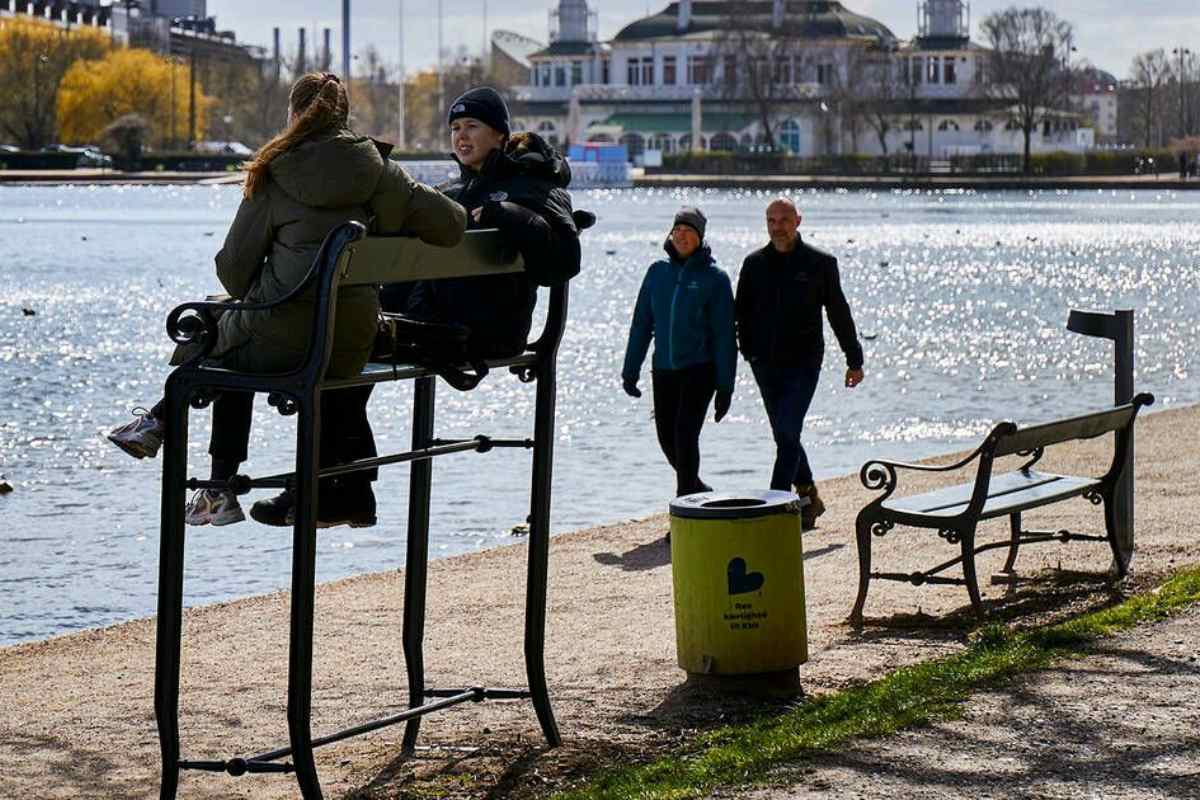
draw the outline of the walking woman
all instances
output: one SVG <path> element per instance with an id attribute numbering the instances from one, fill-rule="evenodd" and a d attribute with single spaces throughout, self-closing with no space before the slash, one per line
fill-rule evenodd
<path id="1" fill-rule="evenodd" d="M 349 102 L 344 84 L 332 73 L 310 73 L 298 79 L 290 90 L 287 128 L 260 149 L 248 167 L 241 204 L 216 261 L 217 276 L 235 302 L 271 303 L 291 292 L 305 278 L 325 237 L 334 227 L 351 220 L 372 224 L 373 233 L 411 232 L 433 245 L 452 246 L 461 241 L 466 223 L 466 210 L 429 187 L 414 182 L 397 164 L 386 159 L 389 148 L 348 130 Z M 316 291 L 309 291 L 283 305 L 265 311 L 227 312 L 219 318 L 218 340 L 210 358 L 218 366 L 248 373 L 282 373 L 299 367 L 307 353 Z M 377 330 L 378 290 L 366 286 L 348 288 L 338 294 L 333 350 L 327 374 L 334 378 L 356 375 L 366 363 Z M 247 458 L 253 393 L 224 392 L 213 402 L 211 481 L 229 480 Z M 318 496 L 318 520 L 321 525 L 373 525 L 376 511 L 368 482 L 357 486 L 322 486 Z M 135 458 L 155 457 L 164 437 L 162 401 L 107 437 Z M 187 505 L 186 522 L 192 525 L 225 525 L 245 519 L 235 494 L 228 490 L 206 489 L 197 491 Z M 335 404 L 337 391 L 326 398 Z"/>
<path id="2" fill-rule="evenodd" d="M 660 446 L 677 475 L 677 496 L 712 490 L 699 478 L 699 438 L 710 401 L 716 396 L 714 422 L 720 422 L 729 410 L 737 370 L 732 291 L 729 276 L 718 268 L 704 239 L 706 218 L 699 209 L 686 207 L 677 212 L 669 237 L 664 246 L 669 259 L 654 262 L 648 269 L 637 297 L 622 372 L 624 392 L 637 399 L 642 395 L 637 386 L 645 357 L 653 338 L 652 386 L 655 423 Z"/>

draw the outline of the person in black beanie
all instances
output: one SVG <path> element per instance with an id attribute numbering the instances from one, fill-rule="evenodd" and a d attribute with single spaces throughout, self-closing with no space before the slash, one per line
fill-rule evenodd
<path id="1" fill-rule="evenodd" d="M 581 256 L 571 198 L 566 189 L 572 179 L 568 164 L 556 150 L 535 133 L 512 133 L 509 112 L 501 94 L 489 87 L 476 87 L 455 98 L 447 113 L 452 153 L 460 168 L 460 177 L 436 188 L 467 210 L 469 229 L 498 228 L 503 239 L 524 257 L 525 270 L 521 273 L 421 281 L 414 284 L 385 286 L 380 295 L 382 309 L 425 321 L 463 325 L 470 331 L 465 347 L 472 360 L 505 359 L 524 353 L 531 327 L 537 286 L 555 286 L 579 273 Z M 337 426 L 329 438 L 341 442 L 335 463 L 345 463 L 377 455 L 366 409 L 372 386 L 341 390 L 348 399 L 337 418 L 322 423 Z M 291 497 L 286 493 L 264 503 L 255 518 L 267 524 L 285 524 Z"/>

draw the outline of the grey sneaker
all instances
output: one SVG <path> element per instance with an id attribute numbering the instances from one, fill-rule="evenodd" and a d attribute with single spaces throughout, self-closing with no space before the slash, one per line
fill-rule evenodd
<path id="1" fill-rule="evenodd" d="M 243 521 L 245 516 L 235 494 L 229 490 L 201 489 L 194 494 L 186 506 L 185 519 L 186 524 L 196 526 L 208 525 L 221 526 Z"/>
<path id="2" fill-rule="evenodd" d="M 154 417 L 145 408 L 136 408 L 132 411 L 136 418 L 131 422 L 112 431 L 107 437 L 113 443 L 131 456 L 139 459 L 155 457 L 163 442 L 165 427 L 162 421 Z"/>

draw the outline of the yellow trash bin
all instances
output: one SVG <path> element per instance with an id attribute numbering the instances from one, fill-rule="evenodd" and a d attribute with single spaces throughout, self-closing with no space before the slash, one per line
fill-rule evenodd
<path id="1" fill-rule="evenodd" d="M 737 495 L 706 493 L 677 497 L 671 504 L 671 551 L 678 662 L 681 668 L 693 675 L 746 675 L 794 670 L 808 659 L 800 512 L 805 501 L 787 492 L 770 491 Z"/>

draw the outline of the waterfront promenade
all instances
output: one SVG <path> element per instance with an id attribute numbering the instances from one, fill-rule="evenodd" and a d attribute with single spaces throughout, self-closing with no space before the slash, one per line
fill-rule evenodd
<path id="1" fill-rule="evenodd" d="M 547 662 L 549 680 L 565 744 L 547 753 L 528 703 L 488 703 L 428 718 L 416 759 L 399 758 L 399 728 L 317 751 L 327 796 L 391 796 L 412 781 L 438 787 L 442 796 L 473 797 L 539 794 L 580 773 L 670 749 L 703 728 L 740 712 L 729 701 L 692 694 L 675 664 L 670 569 L 663 541 L 668 522 L 662 515 L 560 535 L 552 543 Z M 0 797 L 157 797 L 158 751 L 152 708 L 154 621 L 140 621 L 0 650 Z M 902 666 L 959 650 L 973 624 L 962 587 L 921 587 L 879 582 L 872 587 L 862 636 L 845 626 L 857 575 L 852 519 L 871 496 L 852 475 L 821 484 L 831 510 L 805 539 L 811 662 L 800 669 L 808 693 L 829 692 Z M 279 593 L 191 610 L 185 620 L 181 717 L 185 758 L 227 758 L 284 743 L 288 595 Z M 351 578 L 320 587 L 317 598 L 314 728 L 317 735 L 406 705 L 400 634 L 402 573 L 395 571 Z M 438 561 L 431 565 L 426 648 L 430 685 L 520 685 L 524 546 L 516 545 Z M 1200 562 L 1200 539 L 1193 532 L 1200 456 L 1200 405 L 1143 416 L 1138 424 L 1136 587 L 1144 588 L 1170 569 Z M 1110 553 L 1103 543 L 1023 547 L 1018 567 L 1026 583 L 988 584 L 1003 562 L 1002 548 L 981 558 L 984 593 L 999 618 L 1028 625 L 1058 619 L 1111 602 L 1114 594 L 1102 578 Z M 281 798 L 295 796 L 290 776 L 228 777 L 187 772 L 180 797 Z M 876 548 L 891 570 L 906 571 L 946 553 L 947 545 L 933 534 L 896 531 Z M 1101 529 L 1100 510 L 1081 500 L 1029 515 L 1040 528 Z M 1046 468 L 1076 474 L 1093 470 L 1110 444 L 1107 438 L 1048 452 Z M 982 527 L 981 537 L 1007 538 L 1006 521 Z M 206 537 L 236 535 L 210 529 L 194 533 L 191 548 L 202 548 Z M 1110 680 L 1137 682 L 1112 660 Z M 1176 629 L 1199 651 L 1194 626 Z M 1057 566 L 1083 574 L 1055 581 Z M 932 480 L 915 479 L 912 490 L 927 488 Z M 1195 670 L 1185 678 L 1200 687 Z"/>

